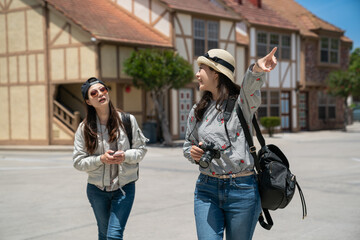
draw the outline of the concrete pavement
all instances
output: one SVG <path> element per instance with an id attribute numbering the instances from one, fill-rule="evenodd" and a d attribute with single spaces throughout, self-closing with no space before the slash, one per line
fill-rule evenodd
<path id="1" fill-rule="evenodd" d="M 349 132 L 333 131 L 324 131 L 276 134 L 274 138 L 266 138 L 267 142 L 277 144 L 289 158 L 292 172 L 296 174 L 305 196 L 308 209 L 308 217 L 302 220 L 301 202 L 297 191 L 289 207 L 271 213 L 275 224 L 272 230 L 266 231 L 258 225 L 253 239 L 279 240 L 284 239 L 312 239 L 316 240 L 347 239 L 358 239 L 360 232 L 360 152 L 360 123 L 356 123 L 348 127 Z M 86 181 L 86 174 L 72 168 L 72 148 L 55 146 L 45 147 L 20 147 L 0 146 L 0 240 L 46 239 L 57 240 L 69 239 L 88 240 L 97 239 L 96 223 L 85 193 Z M 198 172 L 196 167 L 183 158 L 181 148 L 164 148 L 150 145 L 145 160 L 140 165 L 140 179 L 137 183 L 136 197 L 125 233 L 125 239 L 136 240 L 151 239 L 196 240 L 196 232 L 193 213 L 193 191 Z"/>

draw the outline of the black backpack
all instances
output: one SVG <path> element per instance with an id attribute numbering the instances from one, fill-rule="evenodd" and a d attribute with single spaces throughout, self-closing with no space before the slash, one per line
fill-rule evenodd
<path id="1" fill-rule="evenodd" d="M 272 219 L 268 210 L 275 210 L 279 208 L 285 208 L 292 199 L 295 191 L 297 185 L 302 204 L 303 214 L 303 219 L 307 214 L 307 210 L 304 196 L 295 176 L 291 173 L 289 163 L 286 157 L 278 147 L 272 144 L 266 145 L 255 116 L 253 117 L 252 122 L 256 131 L 257 138 L 261 145 L 261 149 L 259 151 L 257 156 L 255 147 L 240 106 L 237 104 L 236 110 L 242 126 L 247 141 L 250 148 L 250 152 L 253 156 L 258 179 L 259 190 L 263 212 L 268 223 L 265 222 L 262 212 L 259 217 L 259 222 L 263 228 L 270 230 L 273 225 Z"/>
<path id="2" fill-rule="evenodd" d="M 130 115 L 129 113 L 121 112 L 121 119 L 127 135 L 130 145 L 130 150 L 132 147 L 132 128 L 131 124 Z"/>

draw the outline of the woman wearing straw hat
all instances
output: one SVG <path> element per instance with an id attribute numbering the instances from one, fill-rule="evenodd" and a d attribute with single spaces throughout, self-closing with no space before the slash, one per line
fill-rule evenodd
<path id="1" fill-rule="evenodd" d="M 251 127 L 251 120 L 261 102 L 260 89 L 264 82 L 265 72 L 269 72 L 275 68 L 277 61 L 274 55 L 278 48 L 274 48 L 268 55 L 258 60 L 250 66 L 245 75 L 241 87 L 234 82 L 235 64 L 234 57 L 227 51 L 220 49 L 213 49 L 197 59 L 199 70 L 196 75 L 199 82 L 199 88 L 203 95 L 199 102 L 194 106 L 189 114 L 186 137 L 183 149 L 185 157 L 191 162 L 199 165 L 200 174 L 197 181 L 194 197 L 194 209 L 198 239 L 203 240 L 223 239 L 224 230 L 226 230 L 226 240 L 232 240 L 239 239 L 243 240 L 252 238 L 261 209 L 261 204 L 256 179 L 254 173 L 254 163 L 247 144 L 241 125 L 234 107 L 230 107 L 230 112 L 226 105 L 239 104 L 250 129 Z M 225 115 L 229 116 L 225 120 Z"/>

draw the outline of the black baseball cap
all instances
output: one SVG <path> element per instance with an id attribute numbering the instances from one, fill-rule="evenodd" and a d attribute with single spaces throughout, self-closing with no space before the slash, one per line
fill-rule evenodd
<path id="1" fill-rule="evenodd" d="M 107 87 L 104 82 L 94 77 L 90 77 L 92 78 L 89 78 L 86 82 L 82 84 L 81 88 L 81 92 L 84 99 L 85 99 L 89 88 L 93 85 L 99 83 L 103 85 L 107 88 Z"/>

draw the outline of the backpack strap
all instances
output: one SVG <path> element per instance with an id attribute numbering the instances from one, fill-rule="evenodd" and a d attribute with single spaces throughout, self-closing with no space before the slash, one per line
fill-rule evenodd
<path id="1" fill-rule="evenodd" d="M 270 230 L 272 228 L 273 224 L 273 222 L 270 214 L 268 210 L 263 208 L 262 210 L 268 223 L 266 223 L 264 217 L 262 213 L 260 213 L 260 215 L 258 219 L 259 222 L 261 226 L 267 230 Z"/>
<path id="2" fill-rule="evenodd" d="M 132 147 L 132 128 L 131 124 L 130 115 L 129 113 L 121 112 L 121 119 L 127 135 L 130 145 L 130 150 Z"/>
<path id="3" fill-rule="evenodd" d="M 302 205 L 303 213 L 303 220 L 307 215 L 307 209 L 305 199 L 302 191 L 300 187 L 300 186 L 296 180 L 296 185 L 298 189 Z"/>
<path id="4" fill-rule="evenodd" d="M 239 105 L 240 104 L 237 104 L 236 109 L 237 114 L 244 132 L 245 137 L 250 149 L 250 152 L 253 157 L 256 170 L 259 172 L 261 171 L 260 165 L 256 154 L 256 147 L 254 146 L 253 139 L 250 133 L 248 125 L 244 117 L 241 109 Z M 262 137 L 260 130 L 259 129 L 259 133 L 261 136 Z M 254 118 L 256 122 L 255 114 L 254 117 Z M 263 140 L 265 146 L 265 142 L 263 138 Z M 257 133 L 258 135 L 258 132 Z"/>
<path id="5" fill-rule="evenodd" d="M 230 138 L 228 132 L 227 126 L 227 122 L 228 122 L 230 118 L 236 102 L 237 100 L 237 96 L 230 96 L 228 100 L 226 102 L 225 110 L 223 114 L 224 120 L 224 125 L 226 134 L 230 144 L 229 145 L 226 149 L 227 149 L 232 146 L 231 143 Z M 198 122 L 197 118 L 196 121 L 195 125 L 193 129 L 189 135 L 190 136 L 194 130 L 196 125 Z M 205 110 L 206 111 L 208 106 L 207 106 Z"/>
<path id="6" fill-rule="evenodd" d="M 239 105 L 240 104 L 237 104 L 236 109 L 237 114 L 244 132 L 246 140 L 247 140 L 250 150 L 251 155 L 253 156 L 255 167 L 258 173 L 261 171 L 261 170 L 258 158 L 256 154 L 256 148 L 254 145 L 253 140 L 250 133 L 249 128 L 244 117 L 241 109 Z M 261 213 L 258 219 L 259 222 L 262 227 L 268 230 L 272 229 L 273 223 L 273 222 L 270 214 L 268 210 L 268 209 L 261 208 L 265 216 L 267 223 L 265 221 L 264 217 Z M 257 122 L 255 115 L 254 116 L 252 121 L 256 130 L 257 137 L 261 145 L 263 146 L 265 145 L 265 141 L 262 135 Z"/>

